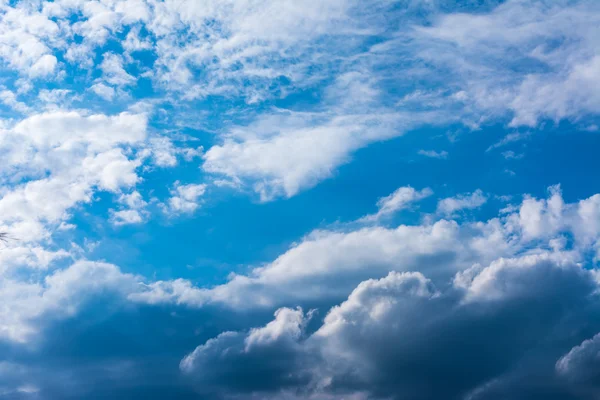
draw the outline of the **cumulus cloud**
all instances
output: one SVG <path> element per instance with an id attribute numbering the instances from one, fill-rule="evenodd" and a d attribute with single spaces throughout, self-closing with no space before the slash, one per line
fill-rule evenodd
<path id="1" fill-rule="evenodd" d="M 106 100 L 109 101 L 113 100 L 113 99 L 115 95 L 115 89 L 110 86 L 108 86 L 102 83 L 97 83 L 93 85 L 90 88 L 94 93 Z"/>
<path id="2" fill-rule="evenodd" d="M 461 398 L 483 385 L 517 366 L 521 358 L 535 347 L 539 336 L 561 331 L 556 324 L 567 323 L 571 312 L 593 312 L 597 285 L 596 272 L 584 269 L 580 263 L 586 248 L 595 246 L 599 231 L 589 230 L 574 234 L 579 218 L 593 218 L 599 208 L 594 197 L 563 205 L 553 232 L 538 231 L 535 239 L 520 221 L 527 198 L 519 209 L 500 220 L 463 224 L 441 220 L 433 225 L 387 229 L 378 227 L 364 228 L 354 232 L 317 232 L 270 264 L 259 268 L 249 277 L 237 276 L 230 283 L 207 290 L 197 289 L 184 280 L 145 283 L 138 277 L 122 273 L 114 265 L 82 261 L 53 273 L 38 283 L 5 278 L 2 292 L 10 307 L 5 309 L 3 338 L 14 341 L 27 341 L 48 323 L 75 315 L 90 297 L 112 292 L 122 299 L 154 304 L 173 302 L 190 305 L 225 304 L 246 308 L 317 302 L 330 311 L 316 331 L 308 328 L 313 312 L 284 308 L 276 312 L 274 321 L 245 332 L 226 332 L 200 346 L 181 361 L 181 369 L 202 394 L 219 395 L 295 396 L 324 398 L 342 394 L 387 397 L 406 392 L 415 398 L 439 397 Z M 550 242 L 568 229 L 575 240 L 570 250 Z M 143 206 L 143 199 L 135 192 L 121 197 L 120 202 L 129 207 Z M 561 193 L 552 187 L 549 200 L 540 200 L 544 212 Z M 455 363 L 448 360 L 481 359 L 476 369 L 469 362 Z M 537 248 L 532 251 L 531 241 L 537 240 Z"/>
<path id="3" fill-rule="evenodd" d="M 570 204 L 563 204 L 560 193 L 555 186 L 550 192 L 550 198 L 538 200 L 527 196 L 520 206 L 498 218 L 483 222 L 457 222 L 444 219 L 420 225 L 401 225 L 395 228 L 365 227 L 350 231 L 316 230 L 270 263 L 255 268 L 246 275 L 232 275 L 227 283 L 210 288 L 198 288 L 185 280 L 152 282 L 142 291 L 131 296 L 132 300 L 143 302 L 186 304 L 195 307 L 211 304 L 222 304 L 238 309 L 284 305 L 291 300 L 318 303 L 336 301 L 361 281 L 376 276 L 383 276 L 391 271 L 410 271 L 415 269 L 426 274 L 436 283 L 449 281 L 457 271 L 464 271 L 476 264 L 486 265 L 501 257 L 514 257 L 531 249 L 563 251 L 570 248 L 575 259 L 598 249 L 600 236 L 600 203 L 598 195 Z M 574 240 L 568 247 L 563 235 L 571 235 Z"/>
<path id="4" fill-rule="evenodd" d="M 561 357 L 556 363 L 555 368 L 560 378 L 565 379 L 573 392 L 583 397 L 595 398 L 600 391 L 600 387 L 598 384 L 598 378 L 600 375 L 600 361 L 598 357 L 600 349 L 600 333 L 593 337 L 584 341 L 578 345 L 573 347 L 569 352 Z"/>
<path id="5" fill-rule="evenodd" d="M 112 85 L 121 86 L 131 84 L 137 80 L 133 76 L 126 72 L 123 65 L 124 61 L 122 57 L 113 53 L 105 53 L 103 56 L 103 60 L 99 67 L 103 73 L 103 80 Z"/>
<path id="6" fill-rule="evenodd" d="M 27 77 L 40 78 L 53 74 L 57 66 L 57 59 L 52 53 L 52 48 L 61 44 L 60 28 L 57 23 L 38 11 L 33 11 L 25 7 L 12 7 L 3 3 L 0 7 L 0 23 L 2 27 L 0 33 L 0 57 L 10 68 L 15 70 Z"/>
<path id="7" fill-rule="evenodd" d="M 148 204 L 143 198 L 141 194 L 137 191 L 133 191 L 132 193 L 120 195 L 117 201 L 121 206 L 121 209 L 117 210 L 111 210 L 111 216 L 110 218 L 112 223 L 117 226 L 143 223 L 148 213 L 146 207 Z"/>
<path id="8" fill-rule="evenodd" d="M 49 320 L 55 320 L 75 315 L 80 307 L 85 301 L 109 291 L 115 293 L 132 291 L 135 287 L 136 279 L 133 275 L 124 274 L 114 265 L 104 263 L 84 261 L 79 261 L 67 268 L 58 270 L 47 276 L 40 282 L 30 282 L 4 277 L 0 284 L 0 297 L 4 306 L 0 310 L 0 338 L 20 342 L 28 341 Z"/>
<path id="9" fill-rule="evenodd" d="M 191 184 L 183 185 L 179 182 L 175 182 L 175 186 L 171 191 L 171 196 L 166 204 L 162 205 L 165 212 L 172 214 L 191 213 L 195 211 L 200 205 L 200 199 L 205 193 L 207 186 L 206 184 Z"/>
<path id="10" fill-rule="evenodd" d="M 536 347 L 540 335 L 545 335 L 574 309 L 595 300 L 589 297 L 598 286 L 593 274 L 562 255 L 546 253 L 511 259 L 501 259 L 475 272 L 467 279 L 458 275 L 453 286 L 438 288 L 422 274 L 417 272 L 392 272 L 380 279 L 370 279 L 359 284 L 344 302 L 330 309 L 320 327 L 310 336 L 301 335 L 302 315 L 300 310 L 282 309 L 277 312 L 276 319 L 265 326 L 248 332 L 226 333 L 200 346 L 182 360 L 181 369 L 201 386 L 209 385 L 222 396 L 257 395 L 277 397 L 294 385 L 301 392 L 332 394 L 366 393 L 375 398 L 398 398 L 399 394 L 416 399 L 444 397 L 451 399 L 464 398 L 470 391 L 516 365 L 527 352 Z M 269 376 L 284 377 L 288 380 L 275 379 L 275 386 L 266 375 L 253 376 L 252 385 L 231 385 L 226 382 L 248 382 L 251 371 L 269 368 Z M 269 332 L 259 346 L 247 346 L 254 342 L 257 332 Z M 271 353 L 281 355 L 275 358 L 260 357 Z M 252 367 L 244 365 L 252 356 Z M 535 291 L 528 290 L 534 281 Z M 206 367 L 218 364 L 218 369 Z"/>
<path id="11" fill-rule="evenodd" d="M 142 223 L 144 219 L 141 213 L 137 210 L 130 210 L 125 210 L 113 211 L 111 214 L 111 220 L 113 224 L 118 226 L 122 225 L 137 224 Z"/>
<path id="12" fill-rule="evenodd" d="M 5 105 L 16 111 L 22 113 L 26 113 L 30 111 L 30 108 L 24 103 L 18 100 L 16 94 L 9 90 L 2 90 L 0 93 L 0 101 Z"/>
<path id="13" fill-rule="evenodd" d="M 16 240 L 7 240 L 0 253 L 1 296 L 4 304 L 0 334 L 5 340 L 26 341 L 42 327 L 46 318 L 51 319 L 73 314 L 78 307 L 80 295 L 102 293 L 105 281 L 107 287 L 117 284 L 121 275 L 117 268 L 108 264 L 79 262 L 68 268 L 61 268 L 67 258 L 75 256 L 70 248 L 64 249 L 52 241 L 55 235 L 65 232 L 74 209 L 79 205 L 91 202 L 95 193 L 102 191 L 114 192 L 116 196 L 136 185 L 139 180 L 137 170 L 141 162 L 136 156 L 134 149 L 144 143 L 146 136 L 146 115 L 123 113 L 117 115 L 91 114 L 80 111 L 66 111 L 56 110 L 32 115 L 11 125 L 4 127 L 0 136 L 0 152 L 4 160 L 0 169 L 1 196 L 0 201 L 0 228 Z M 113 215 L 115 223 L 132 222 L 136 217 L 126 213 L 118 212 Z M 123 202 L 138 207 L 139 201 L 130 197 Z"/>
<path id="14" fill-rule="evenodd" d="M 141 144 L 146 136 L 146 119 L 144 115 L 123 113 L 115 116 L 98 115 L 86 115 L 78 112 L 55 111 L 31 116 L 4 130 L 0 143 L 0 149 L 5 161 L 0 169 L 0 176 L 5 187 L 4 195 L 0 200 L 0 208 L 2 215 L 2 224 L 13 226 L 10 230 L 22 240 L 33 240 L 46 230 L 35 227 L 41 224 L 57 225 L 66 220 L 70 209 L 78 204 L 91 201 L 94 190 L 118 191 L 135 185 L 139 179 L 136 170 L 141 163 L 128 152 L 131 147 Z"/>
<path id="15" fill-rule="evenodd" d="M 257 392 L 278 390 L 290 387 L 296 388 L 309 382 L 309 375 L 302 365 L 303 359 L 298 341 L 304 336 L 304 327 L 310 318 L 304 314 L 302 309 L 281 308 L 275 312 L 275 319 L 263 327 L 253 329 L 246 333 L 236 332 L 226 332 L 198 347 L 181 361 L 180 368 L 184 374 L 192 378 L 201 393 L 213 395 L 223 395 L 223 387 L 231 387 L 232 392 Z"/>

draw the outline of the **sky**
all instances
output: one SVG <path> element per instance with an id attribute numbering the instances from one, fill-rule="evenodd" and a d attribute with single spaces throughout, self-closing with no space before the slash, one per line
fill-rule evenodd
<path id="1" fill-rule="evenodd" d="M 0 0 L 0 229 L 7 237 L 0 245 L 0 399 L 122 399 L 447 400 L 596 399 L 600 397 L 600 115 L 600 2 L 593 0 L 54 0 Z"/>

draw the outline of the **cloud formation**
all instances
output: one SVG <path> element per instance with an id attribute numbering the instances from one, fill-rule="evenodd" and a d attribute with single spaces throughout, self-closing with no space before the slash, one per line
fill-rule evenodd
<path id="1" fill-rule="evenodd" d="M 433 399 L 594 399 L 598 397 L 598 263 L 600 259 L 600 195 L 592 180 L 600 104 L 600 5 L 594 0 L 425 1 L 291 0 L 73 0 L 0 1 L 0 229 L 9 240 L 0 242 L 0 398 L 120 398 Z"/>
<path id="2" fill-rule="evenodd" d="M 359 284 L 344 302 L 330 309 L 319 328 L 311 335 L 303 334 L 303 311 L 284 308 L 277 311 L 275 319 L 264 327 L 254 329 L 247 333 L 236 332 L 226 333 L 200 346 L 182 360 L 181 368 L 204 388 L 206 383 L 221 396 L 258 395 L 275 398 L 282 393 L 294 391 L 331 394 L 365 393 L 365 398 L 407 398 L 422 399 L 443 396 L 450 399 L 463 398 L 517 365 L 522 357 L 537 346 L 540 335 L 546 336 L 561 324 L 561 320 L 591 302 L 598 303 L 593 294 L 597 287 L 595 276 L 571 261 L 568 255 L 547 253 L 510 259 L 500 259 L 485 267 L 478 267 L 457 274 L 451 285 L 438 288 L 422 274 L 417 272 L 390 272 L 385 278 L 368 280 Z M 269 377 L 286 376 L 285 382 L 273 381 L 265 375 L 252 375 L 256 369 L 269 368 Z M 246 386 L 229 385 L 232 381 L 253 383 Z M 217 370 L 207 367 L 216 364 L 227 366 Z M 254 346 L 258 332 L 264 339 Z M 251 368 L 244 365 L 249 358 L 253 359 Z M 568 362 L 561 360 L 558 364 L 560 368 Z"/>

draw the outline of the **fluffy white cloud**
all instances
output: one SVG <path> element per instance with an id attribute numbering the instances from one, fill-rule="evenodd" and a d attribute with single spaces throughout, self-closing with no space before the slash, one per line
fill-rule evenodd
<path id="1" fill-rule="evenodd" d="M 167 204 L 163 205 L 165 212 L 172 214 L 191 213 L 195 211 L 199 207 L 200 199 L 205 193 L 207 186 L 206 184 L 195 184 L 181 185 L 180 182 L 175 182 L 175 186 L 171 191 L 171 196 L 168 200 Z"/>
<path id="2" fill-rule="evenodd" d="M 134 185 L 139 179 L 136 170 L 140 163 L 131 152 L 131 147 L 142 144 L 146 137 L 146 119 L 145 115 L 124 113 L 114 116 L 98 115 L 87 115 L 76 112 L 56 111 L 31 116 L 4 130 L 0 140 L 0 151 L 5 160 L 0 169 L 3 195 L 0 200 L 1 222 L 3 226 L 13 226 L 9 230 L 21 240 L 38 240 L 45 229 L 39 229 L 40 224 L 49 224 L 56 226 L 67 219 L 70 209 L 78 204 L 91 201 L 94 190 L 106 190 L 116 192 Z"/>
<path id="3" fill-rule="evenodd" d="M 0 101 L 5 105 L 16 111 L 22 113 L 26 113 L 30 111 L 30 108 L 24 103 L 18 100 L 16 94 L 9 90 L 2 90 L 0 93 Z"/>
<path id="4" fill-rule="evenodd" d="M 143 198 L 141 194 L 137 191 L 133 191 L 132 193 L 120 195 L 117 201 L 121 206 L 121 210 L 111 210 L 111 216 L 110 218 L 112 223 L 117 226 L 132 224 L 138 224 L 143 222 L 148 213 L 146 207 L 148 204 Z"/>
<path id="5" fill-rule="evenodd" d="M 133 275 L 123 274 L 113 265 L 104 263 L 84 261 L 79 261 L 67 268 L 58 270 L 49 275 L 39 282 L 25 281 L 3 277 L 0 281 L 0 296 L 3 306 L 0 310 L 0 339 L 5 339 L 21 342 L 29 341 L 49 320 L 56 320 L 74 315 L 85 301 L 97 296 L 108 293 L 130 292 L 135 289 L 136 279 Z"/>
<path id="6" fill-rule="evenodd" d="M 115 94 L 115 89 L 102 83 L 96 83 L 90 87 L 90 91 L 91 90 L 99 96 L 108 101 L 110 101 L 114 98 Z"/>
<path id="7" fill-rule="evenodd" d="M 467 222 L 460 224 L 454 221 L 443 220 L 411 226 L 402 225 L 395 228 L 367 227 L 351 231 L 314 231 L 272 262 L 255 268 L 247 275 L 235 275 L 225 284 L 208 289 L 196 288 L 187 280 L 161 281 L 151 283 L 145 290 L 131 295 L 132 300 L 150 303 L 167 303 L 186 304 L 197 307 L 210 303 L 223 304 L 239 309 L 283 305 L 292 300 L 318 303 L 336 301 L 362 280 L 385 275 L 390 271 L 406 271 L 417 270 L 424 273 L 437 284 L 449 281 L 457 271 L 466 271 L 475 264 L 488 265 L 500 257 L 512 257 L 532 250 L 532 246 L 539 251 L 565 251 L 566 244 L 562 235 L 573 235 L 574 240 L 570 247 L 573 262 L 591 250 L 598 250 L 600 235 L 600 203 L 597 195 L 576 203 L 564 205 L 564 212 L 560 213 L 560 222 L 551 229 L 533 229 L 530 220 L 530 201 L 540 202 L 536 223 L 551 224 L 553 203 L 563 202 L 555 187 L 549 200 L 535 200 L 527 197 L 515 211 L 485 222 Z"/>
<path id="8" fill-rule="evenodd" d="M 55 71 L 57 64 L 57 58 L 53 55 L 45 54 L 32 65 L 29 71 L 30 76 L 35 77 L 43 77 L 47 76 L 51 74 Z"/>
<path id="9" fill-rule="evenodd" d="M 141 162 L 135 154 L 135 149 L 143 144 L 146 138 L 146 115 L 124 113 L 112 116 L 55 110 L 40 114 L 34 114 L 3 129 L 0 136 L 0 153 L 4 157 L 0 172 L 0 230 L 9 234 L 9 238 L 0 251 L 0 296 L 4 305 L 0 311 L 0 337 L 4 340 L 28 342 L 49 321 L 73 315 L 85 296 L 102 295 L 105 289 L 109 290 L 132 278 L 120 273 L 116 267 L 101 263 L 79 262 L 70 267 L 64 268 L 66 258 L 75 256 L 77 251 L 54 244 L 55 234 L 63 234 L 73 211 L 79 205 L 90 202 L 97 191 L 110 191 L 118 194 L 136 184 L 140 179 L 136 171 Z M 115 223 L 132 223 L 136 216 L 118 211 L 113 217 Z M 131 195 L 121 199 L 128 207 L 140 207 L 141 199 Z"/>
<path id="10" fill-rule="evenodd" d="M 118 226 L 122 225 L 137 224 L 143 222 L 144 219 L 140 211 L 136 210 L 132 210 L 125 210 L 113 211 L 111 214 L 111 221 L 114 225 Z"/>
<path id="11" fill-rule="evenodd" d="M 11 68 L 23 75 L 33 78 L 45 77 L 55 72 L 57 65 L 57 59 L 52 53 L 51 48 L 61 45 L 63 41 L 60 37 L 60 28 L 57 23 L 41 13 L 24 6 L 11 7 L 7 4 L 0 4 L 0 58 Z"/>
<path id="12" fill-rule="evenodd" d="M 103 60 L 99 67 L 103 73 L 103 80 L 112 85 L 119 86 L 128 85 L 133 83 L 136 81 L 135 77 L 126 72 L 123 65 L 124 61 L 122 57 L 113 53 L 105 53 L 103 56 Z"/>

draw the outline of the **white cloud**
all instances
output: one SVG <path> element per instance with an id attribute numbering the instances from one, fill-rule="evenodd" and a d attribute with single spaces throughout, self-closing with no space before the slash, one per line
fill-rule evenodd
<path id="1" fill-rule="evenodd" d="M 228 283 L 209 289 L 198 289 L 183 281 L 151 283 L 146 292 L 136 294 L 131 298 L 136 301 L 187 303 L 194 306 L 201 306 L 208 303 L 223 303 L 235 308 L 272 307 L 291 300 L 319 300 L 339 298 L 358 282 L 374 275 L 384 274 L 400 265 L 407 270 L 421 264 L 423 259 L 439 260 L 446 267 L 438 273 L 445 274 L 454 267 L 447 265 L 453 257 L 457 256 L 452 265 L 460 264 L 473 256 L 473 249 L 457 240 L 458 228 L 454 223 L 442 221 L 430 226 L 401 226 L 395 229 L 376 228 L 366 228 L 347 233 L 322 231 L 314 233 L 267 265 L 255 268 L 248 276 L 234 275 Z M 435 269 L 435 263 L 430 268 Z"/>
<path id="2" fill-rule="evenodd" d="M 52 111 L 33 115 L 3 129 L 0 138 L 0 150 L 3 160 L 0 170 L 0 229 L 16 239 L 7 241 L 0 252 L 0 297 L 4 306 L 0 311 L 0 337 L 7 340 L 27 342 L 44 327 L 47 321 L 59 319 L 74 314 L 85 297 L 101 294 L 133 278 L 120 273 L 116 267 L 101 263 L 77 262 L 70 267 L 60 269 L 60 263 L 77 253 L 74 249 L 64 250 L 53 243 L 54 233 L 64 232 L 74 208 L 83 203 L 91 202 L 95 192 L 103 190 L 118 193 L 135 185 L 139 178 L 135 170 L 140 164 L 134 153 L 135 147 L 142 145 L 146 138 L 146 115 L 124 113 L 112 116 L 71 111 Z M 131 196 L 122 196 L 124 204 L 137 208 L 142 200 Z M 131 222 L 134 216 L 117 213 L 114 220 Z M 51 268 L 53 272 L 48 275 L 43 271 Z"/>
<path id="3" fill-rule="evenodd" d="M 114 265 L 103 263 L 84 261 L 78 261 L 68 268 L 56 271 L 45 278 L 40 282 L 30 282 L 11 279 L 6 277 L 0 280 L 0 298 L 4 306 L 0 309 L 0 339 L 6 339 L 19 342 L 26 342 L 38 333 L 40 327 L 44 325 L 45 320 L 54 320 L 73 316 L 87 299 L 100 295 L 106 291 L 115 293 L 132 291 L 136 284 L 136 278 L 131 275 L 121 273 Z"/>
<path id="4" fill-rule="evenodd" d="M 153 21 L 149 25 L 150 31 L 157 36 L 157 80 L 170 89 L 184 92 L 187 97 L 201 97 L 211 94 L 240 94 L 250 103 L 271 95 L 268 86 L 277 83 L 278 78 L 285 77 L 297 85 L 302 85 L 304 78 L 310 79 L 307 69 L 315 62 L 313 41 L 335 30 L 337 36 L 342 36 L 352 29 L 353 21 L 346 16 L 350 8 L 359 3 L 343 0 L 336 0 L 325 3 L 310 0 L 301 7 L 290 1 L 262 0 L 256 4 L 228 0 L 224 1 L 211 1 L 201 6 L 194 2 L 155 4 Z M 192 69 L 202 71 L 199 77 L 192 73 Z M 336 23 L 343 24 L 344 29 L 336 29 Z"/>
<path id="5" fill-rule="evenodd" d="M 123 65 L 124 61 L 121 56 L 113 53 L 105 53 L 103 56 L 103 60 L 99 67 L 103 73 L 102 79 L 109 84 L 117 86 L 131 85 L 136 81 L 135 77 L 126 72 Z"/>
<path id="6" fill-rule="evenodd" d="M 588 252 L 600 250 L 600 194 L 576 203 L 563 204 L 560 192 L 553 188 L 549 200 L 537 200 L 526 197 L 520 206 L 498 218 L 483 222 L 466 222 L 462 224 L 445 220 L 413 226 L 402 225 L 395 228 L 369 227 L 352 231 L 336 230 L 315 231 L 270 263 L 255 268 L 246 275 L 233 275 L 226 284 L 200 289 L 183 279 L 153 282 L 142 291 L 131 295 L 132 300 L 141 302 L 186 304 L 197 307 L 212 303 L 225 305 L 239 309 L 269 307 L 287 304 L 291 301 L 330 301 L 341 297 L 362 280 L 384 275 L 391 271 L 406 271 L 417 270 L 425 274 L 436 283 L 449 281 L 455 272 L 466 270 L 475 264 L 488 265 L 500 257 L 513 257 L 534 249 L 564 251 L 557 241 L 565 234 L 573 236 L 572 257 L 581 257 Z"/>
<path id="7" fill-rule="evenodd" d="M 174 146 L 172 141 L 165 137 L 159 137 L 157 138 L 152 138 L 150 141 L 150 147 L 155 165 L 163 167 L 172 166 L 170 167 L 177 165 L 177 160 L 176 156 L 180 150 Z"/>
<path id="8" fill-rule="evenodd" d="M 437 212 L 446 215 L 452 215 L 457 212 L 463 210 L 475 209 L 478 208 L 487 202 L 487 198 L 482 191 L 478 189 L 472 193 L 443 199 L 438 202 Z"/>
<path id="9" fill-rule="evenodd" d="M 2 4 L 0 8 L 0 56 L 10 67 L 26 77 L 37 78 L 45 77 L 55 72 L 57 65 L 57 58 L 51 54 L 51 48 L 63 42 L 60 36 L 60 28 L 58 24 L 39 12 L 33 11 L 27 7 L 12 7 Z"/>
<path id="10" fill-rule="evenodd" d="M 600 100 L 598 93 L 600 53 L 598 53 L 599 21 L 598 3 L 594 1 L 581 1 L 551 4 L 513 0 L 501 4 L 488 13 L 455 13 L 439 16 L 429 27 L 420 27 L 415 30 L 417 55 L 440 70 L 448 73 L 448 79 L 461 89 L 466 107 L 486 118 L 510 114 L 512 126 L 536 126 L 543 118 L 558 121 L 564 119 L 576 119 L 583 116 L 596 114 Z"/>
<path id="11" fill-rule="evenodd" d="M 91 90 L 99 96 L 108 101 L 110 101 L 114 98 L 115 94 L 115 89 L 102 83 L 96 83 L 90 87 L 90 91 Z"/>
<path id="12" fill-rule="evenodd" d="M 564 202 L 561 195 L 559 186 L 550 187 L 550 197 L 547 201 L 543 199 L 539 200 L 526 196 L 519 210 L 518 218 L 514 216 L 515 223 L 521 227 L 524 238 L 533 238 L 545 235 L 549 235 L 559 230 L 564 222 L 563 217 Z"/>
<path id="13" fill-rule="evenodd" d="M 250 184 L 264 202 L 280 196 L 290 197 L 332 176 L 337 167 L 347 162 L 353 152 L 374 142 L 385 140 L 402 135 L 408 130 L 423 124 L 435 124 L 449 120 L 450 116 L 426 112 L 406 113 L 380 106 L 376 102 L 378 94 L 371 85 L 368 75 L 360 74 L 351 78 L 357 81 L 350 85 L 342 75 L 330 89 L 325 111 L 307 113 L 303 112 L 280 111 L 263 115 L 248 126 L 235 128 L 225 137 L 223 143 L 209 149 L 204 156 L 204 170 Z M 354 90 L 360 90 L 361 94 L 354 94 Z M 362 88 L 356 89 L 356 84 Z"/>
<path id="14" fill-rule="evenodd" d="M 431 158 L 443 159 L 447 159 L 448 155 L 448 151 L 442 151 L 438 152 L 433 150 L 420 150 L 419 149 L 418 154 Z"/>
<path id="15" fill-rule="evenodd" d="M 30 111 L 30 108 L 24 103 L 18 100 L 16 94 L 9 90 L 2 90 L 0 93 L 0 101 L 4 104 L 12 109 L 21 113 L 26 113 Z"/>
<path id="16" fill-rule="evenodd" d="M 433 191 L 429 188 L 425 188 L 419 191 L 409 186 L 404 187 L 400 187 L 391 194 L 378 200 L 377 204 L 378 210 L 376 214 L 367 215 L 359 220 L 363 222 L 371 222 L 380 220 L 380 219 L 391 215 L 398 211 L 408 208 L 413 203 L 421 200 L 432 195 Z"/>
<path id="17" fill-rule="evenodd" d="M 154 47 L 151 41 L 147 39 L 140 39 L 140 27 L 135 27 L 130 30 L 122 44 L 124 48 L 127 52 L 131 52 L 143 50 L 150 50 Z"/>
<path id="18" fill-rule="evenodd" d="M 71 90 L 65 89 L 53 89 L 51 90 L 43 89 L 38 92 L 38 96 L 39 100 L 43 102 L 46 108 L 52 109 L 53 108 L 58 109 L 62 108 L 70 103 L 72 99 L 77 97 L 77 95 L 74 95 Z"/>
<path id="19" fill-rule="evenodd" d="M 600 58 L 597 49 L 598 8 L 594 1 L 586 0 L 554 5 L 514 0 L 471 14 L 433 2 L 418 4 L 410 1 L 401 11 L 395 10 L 393 15 L 402 22 L 395 35 L 382 34 L 391 30 L 378 16 L 389 5 L 386 0 L 370 6 L 353 0 L 337 0 L 324 3 L 311 0 L 300 8 L 288 1 L 261 0 L 256 3 L 244 1 L 210 1 L 200 6 L 193 1 L 171 2 L 114 0 L 109 2 L 56 1 L 24 5 L 2 5 L 0 13 L 5 30 L 0 43 L 0 55 L 9 67 L 31 77 L 56 73 L 58 68 L 56 54 L 63 53 L 66 61 L 88 69 L 94 66 L 90 56 L 118 32 L 128 32 L 123 43 L 128 63 L 132 51 L 150 49 L 157 57 L 151 76 L 155 84 L 186 99 L 208 96 L 239 96 L 249 103 L 285 96 L 297 89 L 310 87 L 331 77 L 372 71 L 388 82 L 397 81 L 398 60 L 403 60 L 401 73 L 407 80 L 416 77 L 429 84 L 427 89 L 400 82 L 398 96 L 393 100 L 398 107 L 438 110 L 448 107 L 462 114 L 462 121 L 469 126 L 477 126 L 491 118 L 508 116 L 514 125 L 535 125 L 543 118 L 560 120 L 596 114 L 598 103 L 595 71 Z M 125 71 L 121 55 L 108 53 L 100 66 L 105 71 L 107 80 L 116 85 L 130 85 L 137 79 Z M 384 38 L 364 54 L 365 44 L 372 37 Z M 83 42 L 68 41 L 75 35 L 83 36 Z M 69 18 L 75 14 L 79 16 L 76 22 Z M 429 22 L 423 23 L 422 14 Z"/>
<path id="20" fill-rule="evenodd" d="M 25 244 L 21 245 L 6 245 L 1 249 L 0 256 L 0 277 L 17 267 L 24 267 L 32 269 L 45 270 L 56 261 L 67 257 L 71 254 L 64 250 L 50 250 L 36 244 Z M 7 240 L 12 240 L 12 234 Z"/>
<path id="21" fill-rule="evenodd" d="M 30 76 L 35 77 L 44 77 L 54 73 L 57 65 L 57 60 L 55 56 L 49 54 L 45 54 L 36 61 L 31 67 L 29 71 Z"/>
<path id="22" fill-rule="evenodd" d="M 506 135 L 499 141 L 489 146 L 487 150 L 488 152 L 492 150 L 506 145 L 512 143 L 520 141 L 528 138 L 532 134 L 529 132 L 513 132 Z"/>
<path id="23" fill-rule="evenodd" d="M 251 351 L 253 347 L 272 343 L 284 337 L 288 337 L 293 340 L 299 340 L 303 333 L 305 326 L 311 317 L 310 311 L 306 317 L 300 307 L 295 310 L 291 310 L 287 308 L 280 308 L 275 313 L 275 319 L 262 328 L 252 328 L 245 340 L 245 351 Z"/>
<path id="24" fill-rule="evenodd" d="M 111 211 L 111 222 L 117 226 L 143 223 L 144 219 L 140 211 L 136 210 L 126 209 L 127 210 Z"/>
<path id="25" fill-rule="evenodd" d="M 48 235 L 47 227 L 56 227 L 68 219 L 70 209 L 78 204 L 91 201 L 94 190 L 104 190 L 116 192 L 135 185 L 139 178 L 135 169 L 141 164 L 130 151 L 132 146 L 139 146 L 146 139 L 146 116 L 124 113 L 114 116 L 82 114 L 74 111 L 55 111 L 33 115 L 4 130 L 0 138 L 0 151 L 4 161 L 0 169 L 0 180 L 2 184 L 3 196 L 0 200 L 1 215 L 0 224 L 24 241 L 37 240 Z"/>
<path id="26" fill-rule="evenodd" d="M 182 185 L 176 181 L 174 187 L 171 191 L 171 196 L 163 207 L 166 212 L 174 215 L 184 213 L 192 213 L 200 206 L 200 199 L 206 191 L 207 185 L 205 184 L 194 184 Z"/>
<path id="27" fill-rule="evenodd" d="M 133 191 L 132 193 L 120 195 L 119 200 L 118 198 L 119 203 L 123 204 L 132 209 L 140 209 L 146 207 L 147 203 L 143 198 L 141 194 L 137 191 Z"/>
<path id="28" fill-rule="evenodd" d="M 119 210 L 111 210 L 111 216 L 110 218 L 112 223 L 117 226 L 133 224 L 138 224 L 144 222 L 145 218 L 149 213 L 145 210 L 148 204 L 143 198 L 141 194 L 137 191 L 133 191 L 132 193 L 120 195 L 117 201 L 123 208 Z"/>

